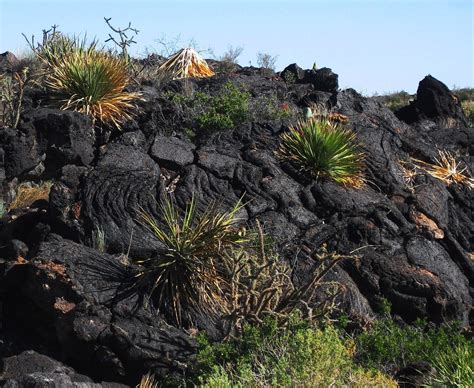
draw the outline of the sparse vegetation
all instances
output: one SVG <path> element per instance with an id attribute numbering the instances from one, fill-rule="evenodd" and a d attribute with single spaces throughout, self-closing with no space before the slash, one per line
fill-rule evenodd
<path id="1" fill-rule="evenodd" d="M 397 387 L 395 381 L 378 371 L 358 366 L 353 359 L 355 349 L 353 341 L 342 339 L 339 332 L 331 326 L 324 328 L 316 328 L 294 315 L 290 320 L 287 328 L 281 330 L 273 319 L 269 319 L 260 327 L 245 325 L 241 336 L 225 343 L 211 344 L 204 337 L 200 337 L 200 350 L 198 354 L 198 363 L 200 370 L 197 386 L 206 387 L 236 387 L 253 386 L 257 387 L 270 386 L 288 387 L 299 386 L 311 387 L 350 386 L 374 386 Z"/>
<path id="2" fill-rule="evenodd" d="M 329 178 L 341 184 L 360 188 L 364 181 L 363 175 L 364 155 L 359 149 L 355 139 L 355 134 L 328 118 L 318 118 L 299 122 L 296 126 L 291 127 L 289 131 L 284 133 L 281 137 L 281 144 L 278 154 L 282 160 L 293 162 L 301 170 L 310 174 L 316 178 Z"/>
<path id="3" fill-rule="evenodd" d="M 315 262 L 314 268 L 308 272 L 306 279 L 297 286 L 292 279 L 292 271 L 289 264 L 272 251 L 267 252 L 264 233 L 257 220 L 258 236 L 257 250 L 249 248 L 231 251 L 225 263 L 228 267 L 230 289 L 228 293 L 229 297 L 230 313 L 224 317 L 229 323 L 229 332 L 233 334 L 240 332 L 245 324 L 262 325 L 266 319 L 270 318 L 274 320 L 279 327 L 284 327 L 292 315 L 298 312 L 309 322 L 315 322 L 327 317 L 335 308 L 334 301 L 337 294 L 342 291 L 341 285 L 335 282 L 324 282 L 325 275 L 340 261 L 344 259 L 356 259 L 351 255 L 340 255 L 333 253 L 328 253 L 325 246 L 313 255 Z"/>
<path id="4" fill-rule="evenodd" d="M 474 88 L 453 88 L 453 93 L 458 97 L 460 101 L 466 117 L 467 122 L 470 127 L 474 126 Z"/>
<path id="5" fill-rule="evenodd" d="M 14 59 L 10 66 L 9 72 L 0 75 L 0 127 L 7 127 L 16 128 L 19 123 L 21 114 L 23 110 L 23 102 L 25 93 L 29 88 L 35 84 L 39 76 L 38 64 L 32 57 L 27 57 L 20 59 Z"/>
<path id="6" fill-rule="evenodd" d="M 253 97 L 244 87 L 229 81 L 222 86 L 215 94 L 203 91 L 195 92 L 188 96 L 171 92 L 165 95 L 178 106 L 178 110 L 182 112 L 183 120 L 180 127 L 188 129 L 197 133 L 211 133 L 223 130 L 230 130 L 243 123 L 249 121 L 262 122 L 276 120 L 286 124 L 292 123 L 297 114 L 296 108 L 288 103 L 280 102 L 275 94 L 266 94 Z"/>
<path id="7" fill-rule="evenodd" d="M 471 387 L 474 380 L 474 343 L 462 334 L 459 327 L 454 325 L 438 328 L 429 328 L 419 321 L 416 325 L 400 327 L 390 319 L 375 321 L 373 327 L 357 336 L 355 340 L 357 351 L 357 360 L 367 366 L 391 373 L 411 363 L 421 361 L 429 361 L 437 371 L 434 383 L 448 386 Z"/>
<path id="8" fill-rule="evenodd" d="M 218 93 L 214 95 L 204 92 L 197 92 L 188 97 L 178 94 L 172 93 L 168 94 L 168 98 L 180 106 L 188 120 L 188 126 L 194 128 L 198 131 L 203 131 L 209 133 L 222 130 L 228 130 L 245 121 L 249 118 L 249 102 L 250 94 L 242 88 L 231 82 L 226 82 Z"/>
<path id="9" fill-rule="evenodd" d="M 409 102 L 415 97 L 404 91 L 390 93 L 380 97 L 384 105 L 390 109 L 390 110 L 395 111 L 405 106 L 409 105 Z"/>
<path id="10" fill-rule="evenodd" d="M 239 56 L 243 53 L 243 47 L 238 46 L 238 47 L 229 46 L 227 51 L 220 57 L 218 59 L 218 63 L 215 68 L 216 73 L 223 74 L 229 74 L 235 71 L 237 66 Z"/>
<path id="11" fill-rule="evenodd" d="M 31 206 L 35 202 L 39 200 L 48 200 L 50 191 L 52 186 L 52 182 L 48 181 L 39 184 L 29 183 L 28 182 L 22 183 L 17 187 L 15 196 L 10 204 L 9 203 L 8 211 L 11 211 L 15 209 L 25 209 Z"/>
<path id="12" fill-rule="evenodd" d="M 275 65 L 277 60 L 277 56 L 273 56 L 267 53 L 263 53 L 259 52 L 257 55 L 257 63 L 259 67 L 261 67 L 262 71 L 262 75 L 266 76 L 270 76 L 274 73 L 275 69 Z"/>

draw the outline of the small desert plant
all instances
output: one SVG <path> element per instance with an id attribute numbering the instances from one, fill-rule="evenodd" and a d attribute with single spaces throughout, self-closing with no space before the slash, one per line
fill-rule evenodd
<path id="1" fill-rule="evenodd" d="M 308 275 L 306 280 L 300 285 L 296 286 L 292 279 L 292 271 L 290 265 L 272 252 L 267 254 L 263 231 L 257 220 L 258 235 L 259 239 L 257 252 L 247 246 L 243 249 L 233 250 L 225 262 L 230 279 L 229 282 L 230 314 L 224 318 L 230 322 L 229 333 L 239 332 L 244 324 L 261 325 L 268 318 L 274 319 L 279 327 L 285 326 L 292 315 L 296 312 L 300 312 L 304 318 L 310 321 L 320 320 L 332 312 L 335 307 L 334 301 L 337 294 L 343 289 L 339 283 L 324 281 L 325 276 L 339 261 L 347 258 L 354 259 L 353 255 L 341 255 L 327 252 L 325 246 L 313 255 L 315 262 L 315 267 Z M 314 298 L 317 293 L 318 299 Z"/>
<path id="2" fill-rule="evenodd" d="M 140 97 L 140 93 L 124 91 L 129 82 L 126 67 L 122 60 L 102 51 L 77 49 L 51 63 L 50 73 L 47 78 L 46 85 L 53 91 L 59 94 L 62 104 L 61 109 L 72 109 L 87 114 L 104 123 L 111 123 L 120 129 L 123 123 L 132 118 L 131 112 L 135 108 L 135 101 Z"/>
<path id="3" fill-rule="evenodd" d="M 465 116 L 469 126 L 474 126 L 474 101 L 472 100 L 468 101 L 462 101 L 461 105 L 465 114 Z"/>
<path id="4" fill-rule="evenodd" d="M 0 74 L 0 126 L 7 127 L 16 128 L 20 120 L 20 116 L 23 110 L 23 101 L 26 90 L 36 82 L 39 76 L 38 67 L 34 59 L 27 57 L 10 64 L 10 68 L 8 73 Z"/>
<path id="5" fill-rule="evenodd" d="M 463 185 L 470 189 L 474 189 L 474 179 L 467 174 L 468 167 L 462 162 L 457 161 L 455 155 L 445 150 L 438 150 L 439 158 L 435 158 L 436 164 L 432 164 L 418 159 L 412 159 L 417 169 L 418 169 L 440 180 L 449 186 L 455 184 Z"/>
<path id="6" fill-rule="evenodd" d="M 380 97 L 383 104 L 388 108 L 393 111 L 395 111 L 403 107 L 408 105 L 413 98 L 413 96 L 408 93 L 404 91 L 399 91 L 401 92 L 396 92 L 385 95 Z"/>
<path id="7" fill-rule="evenodd" d="M 266 76 L 270 76 L 274 73 L 275 69 L 275 64 L 277 60 L 277 56 L 273 56 L 267 53 L 261 53 L 261 52 L 257 54 L 257 62 L 258 66 L 260 66 L 262 70 L 262 75 Z"/>
<path id="8" fill-rule="evenodd" d="M 238 57 L 243 53 L 243 47 L 237 47 L 229 46 L 227 51 L 220 57 L 218 59 L 218 64 L 216 64 L 215 69 L 217 73 L 228 74 L 234 72 L 237 66 Z"/>
<path id="9" fill-rule="evenodd" d="M 190 307 L 213 313 L 226 306 L 221 302 L 224 297 L 222 287 L 227 283 L 220 266 L 225 250 L 237 246 L 247 240 L 236 225 L 235 215 L 243 206 L 239 200 L 229 212 L 221 211 L 217 202 L 212 203 L 202 212 L 198 211 L 196 199 L 194 197 L 186 208 L 182 216 L 171 199 L 165 199 L 161 206 L 161 210 L 164 225 L 148 213 L 141 211 L 141 221 L 165 247 L 165 251 L 148 260 L 144 261 L 142 269 L 137 275 L 138 284 L 146 283 L 151 285 L 148 293 L 160 310 L 170 311 L 177 323 L 181 325 L 183 308 Z"/>
<path id="10" fill-rule="evenodd" d="M 297 116 L 298 112 L 297 108 L 288 102 L 281 102 L 276 94 L 270 94 L 266 95 L 260 95 L 250 99 L 249 108 L 250 115 L 253 122 L 279 121 L 285 124 L 290 124 L 294 122 Z"/>
<path id="11" fill-rule="evenodd" d="M 278 153 L 281 159 L 292 162 L 300 169 L 309 173 L 316 178 L 329 178 L 344 185 L 360 187 L 363 183 L 364 154 L 359 150 L 354 133 L 327 118 L 318 118 L 301 121 L 281 136 L 281 143 Z"/>
<path id="12" fill-rule="evenodd" d="M 374 322 L 372 326 L 355 338 L 358 361 L 365 365 L 392 373 L 408 364 L 421 361 L 429 361 L 437 371 L 435 383 L 450 386 L 471 386 L 474 379 L 474 345 L 469 339 L 465 337 L 458 326 L 454 325 L 437 328 L 427 328 L 423 322 L 417 322 L 413 325 L 401 327 L 389 318 Z"/>
<path id="13" fill-rule="evenodd" d="M 444 386 L 449 386 L 462 387 L 466 388 L 471 387 L 474 382 L 474 346 L 470 343 L 465 341 L 450 347 L 447 347 L 433 358 L 432 362 L 432 366 L 436 369 L 437 373 L 433 379 L 433 383 Z"/>
<path id="14" fill-rule="evenodd" d="M 168 93 L 168 97 L 173 103 L 177 104 L 187 118 L 188 122 L 184 123 L 183 127 L 192 127 L 199 131 L 210 133 L 222 130 L 227 130 L 232 129 L 237 125 L 249 119 L 250 115 L 249 108 L 250 93 L 240 86 L 231 82 L 226 82 L 216 94 L 212 94 L 204 91 L 195 92 L 190 96 L 184 96 L 180 94 L 172 93 Z"/>
<path id="15" fill-rule="evenodd" d="M 97 225 L 92 232 L 91 239 L 91 246 L 95 249 L 101 252 L 106 252 L 106 238 L 105 233 L 102 227 L 98 226 Z"/>
<path id="16" fill-rule="evenodd" d="M 17 187 L 15 196 L 13 200 L 8 207 L 8 211 L 16 209 L 23 209 L 27 208 L 32 205 L 35 201 L 42 200 L 48 200 L 52 185 L 52 182 L 48 181 L 40 184 L 28 183 L 22 183 Z"/>
<path id="17" fill-rule="evenodd" d="M 7 209 L 5 204 L 3 200 L 0 200 L 0 219 L 4 217 L 7 212 Z"/>

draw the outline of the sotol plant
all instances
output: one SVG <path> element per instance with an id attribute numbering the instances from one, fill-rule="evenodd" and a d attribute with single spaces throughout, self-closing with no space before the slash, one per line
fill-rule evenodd
<path id="1" fill-rule="evenodd" d="M 364 154 L 360 151 L 355 139 L 355 134 L 332 120 L 324 117 L 318 117 L 299 122 L 288 131 L 281 136 L 281 143 L 278 153 L 281 159 L 292 162 L 301 170 L 309 173 L 316 178 L 329 178 L 341 184 L 356 187 L 362 186 L 364 181 L 363 175 L 364 159 Z"/>
<path id="2" fill-rule="evenodd" d="M 161 206 L 163 224 L 146 212 L 141 211 L 141 221 L 165 247 L 165 251 L 148 260 L 142 262 L 143 268 L 137 275 L 137 282 L 149 286 L 148 293 L 157 307 L 163 312 L 171 312 L 176 322 L 181 326 L 183 309 L 187 307 L 192 307 L 209 312 L 216 312 L 226 304 L 221 302 L 224 297 L 223 292 L 226 282 L 225 276 L 220 269 L 219 261 L 223 259 L 224 251 L 229 248 L 243 243 L 246 239 L 236 226 L 235 214 L 243 207 L 239 200 L 229 212 L 221 211 L 218 202 L 213 203 L 200 213 L 194 197 L 181 215 L 171 199 L 166 199 Z"/>
<path id="3" fill-rule="evenodd" d="M 135 102 L 140 98 L 140 94 L 136 92 L 129 92 L 125 90 L 129 83 L 126 61 L 96 47 L 98 42 L 87 44 L 85 39 L 70 38 L 57 33 L 34 49 L 38 57 L 43 63 L 46 69 L 45 85 L 53 92 L 60 101 L 61 109 L 68 109 L 78 111 L 92 116 L 94 120 L 98 120 L 104 123 L 113 125 L 120 129 L 124 122 L 132 118 L 132 112 L 136 107 Z"/>

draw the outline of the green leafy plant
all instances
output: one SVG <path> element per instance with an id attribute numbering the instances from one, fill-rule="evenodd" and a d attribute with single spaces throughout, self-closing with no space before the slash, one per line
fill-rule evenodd
<path id="1" fill-rule="evenodd" d="M 141 221 L 165 247 L 165 251 L 148 260 L 142 262 L 143 268 L 137 275 L 137 282 L 150 284 L 149 295 L 155 298 L 157 307 L 164 311 L 171 311 L 176 322 L 181 325 L 183 309 L 187 306 L 213 313 L 225 308 L 223 289 L 226 283 L 226 279 L 218 263 L 223 259 L 225 250 L 242 243 L 247 240 L 236 225 L 238 220 L 234 217 L 243 205 L 239 200 L 229 212 L 221 211 L 218 203 L 214 202 L 202 212 L 198 211 L 196 199 L 194 197 L 181 215 L 171 199 L 167 199 L 161 204 L 162 223 L 146 212 L 141 211 Z"/>
<path id="2" fill-rule="evenodd" d="M 281 142 L 278 154 L 282 160 L 289 161 L 296 165 L 301 170 L 309 173 L 316 178 L 329 178 L 341 184 L 356 187 L 362 186 L 364 181 L 363 175 L 364 159 L 364 154 L 360 151 L 355 139 L 355 134 L 337 123 L 327 118 L 315 118 L 304 121 L 300 121 L 281 136 Z"/>
<path id="3" fill-rule="evenodd" d="M 294 315 L 286 328 L 281 329 L 274 320 L 269 319 L 261 326 L 245 325 L 242 335 L 227 342 L 212 344 L 204 337 L 199 337 L 200 347 L 197 358 L 199 369 L 197 386 L 209 387 L 280 386 L 278 387 L 309 386 L 327 387 L 332 386 L 374 386 L 397 387 L 395 381 L 379 372 L 358 366 L 353 359 L 355 348 L 352 341 L 342 339 L 339 332 L 331 326 L 319 329 L 312 326 Z"/>
<path id="4" fill-rule="evenodd" d="M 250 94 L 232 82 L 227 82 L 216 96 L 201 92 L 197 92 L 194 97 L 197 104 L 203 107 L 203 112 L 197 116 L 196 120 L 199 130 L 216 131 L 230 129 L 243 122 L 248 118 L 249 108 L 249 102 Z"/>
<path id="5" fill-rule="evenodd" d="M 463 335 L 459 327 L 455 325 L 438 328 L 426 328 L 422 321 L 414 325 L 401 327 L 388 318 L 380 321 L 376 321 L 373 326 L 356 337 L 357 359 L 365 365 L 392 373 L 410 363 L 421 361 L 429 361 L 437 371 L 437 382 L 451 386 L 471 386 L 474 379 L 474 344 Z"/>

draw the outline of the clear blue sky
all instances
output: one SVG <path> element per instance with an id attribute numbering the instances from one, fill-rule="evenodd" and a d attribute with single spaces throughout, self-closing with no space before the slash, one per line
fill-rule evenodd
<path id="1" fill-rule="evenodd" d="M 24 50 L 26 45 L 21 34 L 40 36 L 42 29 L 57 23 L 63 33 L 85 33 L 105 41 L 108 31 L 102 17 L 112 17 L 112 24 L 123 26 L 130 22 L 141 31 L 136 39 L 138 43 L 130 50 L 133 55 L 144 55 L 146 50 L 160 49 L 155 39 L 164 36 L 170 39 L 180 34 L 184 44 L 193 38 L 201 48 L 211 48 L 218 57 L 230 45 L 245 47 L 240 59 L 241 64 L 256 63 L 257 52 L 263 52 L 278 55 L 277 70 L 281 70 L 288 64 L 295 62 L 308 69 L 316 61 L 318 67 L 328 66 L 339 75 L 341 88 L 352 87 L 365 94 L 402 90 L 415 92 L 419 81 L 429 73 L 443 81 L 449 86 L 473 87 L 473 34 L 473 0 L 465 0 L 234 0 L 196 1 L 127 0 L 80 1 L 70 0 L 0 0 L 0 52 L 8 50 L 16 52 Z"/>

